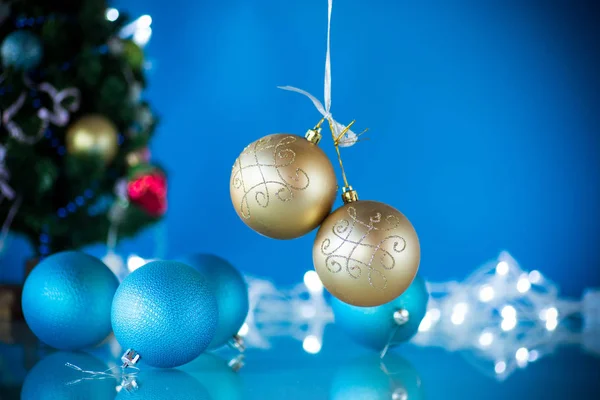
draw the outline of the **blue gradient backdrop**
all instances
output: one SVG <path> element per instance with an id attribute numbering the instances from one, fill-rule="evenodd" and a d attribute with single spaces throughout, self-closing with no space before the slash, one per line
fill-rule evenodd
<path id="1" fill-rule="evenodd" d="M 435 1 L 335 0 L 332 43 L 334 116 L 344 123 L 357 118 L 357 128 L 369 127 L 371 140 L 343 151 L 348 174 L 363 199 L 383 200 L 399 209 L 413 221 L 422 242 L 422 276 L 432 280 L 460 279 L 505 248 L 527 269 L 538 269 L 560 284 L 564 293 L 578 296 L 583 288 L 600 284 L 598 252 L 600 205 L 600 91 L 597 5 L 591 1 Z M 145 95 L 162 115 L 162 122 L 152 146 L 153 156 L 168 168 L 170 175 L 170 208 L 164 225 L 167 256 L 173 257 L 192 252 L 212 252 L 225 257 L 245 272 L 270 277 L 281 283 L 297 282 L 312 265 L 311 250 L 314 234 L 287 243 L 264 238 L 244 227 L 230 205 L 228 186 L 232 162 L 247 143 L 275 131 L 301 134 L 320 118 L 310 102 L 301 96 L 276 89 L 276 85 L 295 85 L 322 97 L 326 26 L 326 0 L 221 0 L 201 1 L 123 0 L 115 4 L 135 16 L 147 13 L 153 17 L 153 36 L 147 52 L 155 67 L 150 73 L 150 87 Z M 122 252 L 153 256 L 156 250 L 155 230 L 120 245 Z M 18 264 L 26 252 L 25 246 L 14 240 L 2 263 Z M 334 157 L 329 140 L 322 145 Z M 18 280 L 4 269 L 3 276 Z"/>

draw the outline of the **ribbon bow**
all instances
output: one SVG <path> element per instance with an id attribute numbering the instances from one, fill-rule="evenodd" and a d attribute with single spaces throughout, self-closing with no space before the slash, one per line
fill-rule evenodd
<path id="1" fill-rule="evenodd" d="M 331 24 L 332 6 L 333 0 L 328 0 L 328 20 L 327 43 L 326 61 L 325 66 L 324 93 L 324 98 L 325 106 L 314 96 L 308 92 L 298 88 L 290 86 L 277 86 L 280 89 L 299 93 L 307 97 L 312 101 L 316 108 L 323 117 L 327 119 L 334 132 L 334 137 L 339 138 L 340 134 L 346 130 L 346 133 L 338 141 L 339 147 L 349 147 L 355 144 L 358 139 L 358 135 L 344 125 L 334 120 L 330 111 L 331 107 L 331 71 L 330 48 Z"/>

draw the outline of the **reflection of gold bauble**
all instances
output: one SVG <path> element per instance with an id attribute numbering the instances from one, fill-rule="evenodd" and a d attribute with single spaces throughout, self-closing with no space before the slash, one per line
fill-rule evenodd
<path id="1" fill-rule="evenodd" d="M 257 232 L 269 237 L 279 239 L 290 239 L 302 236 L 317 227 L 329 213 L 334 201 L 337 188 L 335 172 L 328 158 L 318 146 L 299 136 L 288 134 L 273 134 L 258 140 L 247 146 L 234 163 L 230 184 L 230 193 L 235 210 L 245 224 Z"/>
<path id="2" fill-rule="evenodd" d="M 336 297 L 342 301 L 357 306 L 377 306 L 391 301 L 403 293 L 410 285 L 418 270 L 420 258 L 420 246 L 415 230 L 407 218 L 401 213 L 392 207 L 382 203 L 373 201 L 354 201 L 342 206 L 325 219 L 317 234 L 313 248 L 313 260 L 315 268 L 324 286 Z"/>
<path id="3" fill-rule="evenodd" d="M 118 140 L 117 129 L 111 121 L 100 115 L 88 115 L 81 118 L 68 127 L 66 135 L 67 152 L 72 155 L 81 155 L 85 156 L 94 155 L 99 156 L 108 164 L 113 160 L 117 153 L 118 149 Z"/>

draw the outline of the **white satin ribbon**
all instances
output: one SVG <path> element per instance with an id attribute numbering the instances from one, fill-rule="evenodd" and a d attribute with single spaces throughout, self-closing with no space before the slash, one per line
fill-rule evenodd
<path id="1" fill-rule="evenodd" d="M 70 113 L 75 112 L 79 109 L 80 103 L 80 91 L 76 88 L 67 88 L 59 91 L 49 83 L 45 82 L 39 85 L 38 90 L 47 93 L 53 102 L 52 111 L 51 111 L 46 108 L 39 108 L 37 115 L 42 121 L 46 121 L 60 127 L 64 127 L 69 123 Z M 63 101 L 69 98 L 71 99 L 71 103 L 67 106 L 63 106 Z"/>
<path id="2" fill-rule="evenodd" d="M 346 126 L 335 121 L 330 111 L 331 107 L 331 63 L 330 48 L 331 26 L 332 4 L 334 0 L 328 0 L 328 19 L 327 42 L 327 47 L 325 67 L 324 90 L 324 98 L 325 106 L 313 95 L 301 89 L 290 86 L 277 86 L 281 89 L 298 93 L 307 97 L 312 101 L 316 108 L 323 117 L 327 119 L 333 128 L 336 139 L 346 128 Z M 358 136 L 352 130 L 348 130 L 341 139 L 340 138 L 338 143 L 340 147 L 349 147 L 353 145 L 357 142 Z"/>
<path id="3" fill-rule="evenodd" d="M 15 194 L 13 189 L 9 186 L 8 181 L 10 175 L 8 170 L 4 162 L 6 153 L 6 148 L 0 144 L 0 194 L 11 201 L 14 198 Z"/>
<path id="4" fill-rule="evenodd" d="M 35 136 L 26 135 L 18 124 L 13 119 L 23 106 L 27 97 L 26 93 L 22 92 L 16 101 L 2 113 L 1 121 L 10 135 L 15 139 L 22 143 L 32 145 L 40 140 L 50 123 L 62 127 L 68 124 L 70 117 L 70 113 L 75 112 L 79 109 L 80 103 L 80 91 L 76 88 L 69 88 L 59 91 L 49 83 L 43 82 L 36 89 L 47 94 L 51 99 L 53 103 L 52 110 L 43 107 L 38 110 L 37 115 L 41 121 L 38 131 Z M 35 87 L 32 82 L 27 79 L 24 81 L 28 87 Z M 71 99 L 71 103 L 67 106 L 63 106 L 63 102 L 67 99 Z M 0 83 L 4 78 L 0 76 Z"/>

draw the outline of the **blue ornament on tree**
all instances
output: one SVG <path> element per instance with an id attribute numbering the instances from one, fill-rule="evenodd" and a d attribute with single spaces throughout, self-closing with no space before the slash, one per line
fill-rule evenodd
<path id="1" fill-rule="evenodd" d="M 24 30 L 18 30 L 7 35 L 2 43 L 0 50 L 3 66 L 7 68 L 10 67 L 20 70 L 29 70 L 38 66 L 41 60 L 43 53 L 43 49 L 41 41 L 34 33 Z"/>
<path id="2" fill-rule="evenodd" d="M 170 368 L 182 365 L 195 359 L 206 349 L 213 338 L 217 328 L 218 318 L 218 309 L 216 299 L 204 277 L 190 266 L 176 261 L 153 261 L 136 270 L 124 279 L 114 297 L 112 308 L 112 324 L 115 336 L 123 348 L 131 349 L 140 356 L 141 360 L 154 367 Z M 129 357 L 129 363 L 136 363 L 135 355 Z"/>
<path id="3" fill-rule="evenodd" d="M 219 311 L 219 319 L 216 333 L 208 349 L 215 349 L 229 342 L 234 346 L 243 349 L 243 343 L 237 333 L 244 322 L 249 310 L 248 295 L 248 288 L 241 274 L 227 261 L 217 256 L 208 254 L 196 254 L 185 257 L 182 261 L 200 272 L 206 279 L 216 297 Z"/>
<path id="4" fill-rule="evenodd" d="M 110 316 L 112 299 L 118 286 L 118 280 L 109 268 L 97 258 L 80 252 L 69 251 L 54 254 L 40 262 L 27 277 L 22 294 L 22 308 L 26 322 L 35 335 L 43 342 L 53 347 L 64 350 L 80 349 L 98 344 L 110 334 L 111 330 Z"/>
<path id="5" fill-rule="evenodd" d="M 368 347 L 378 350 L 383 350 L 387 344 L 394 345 L 407 341 L 417 333 L 419 326 L 427 311 L 428 293 L 424 280 L 417 275 L 406 291 L 391 302 L 375 307 L 358 307 L 344 303 L 332 297 L 332 307 L 335 318 L 335 323 L 357 342 Z"/>
<path id="6" fill-rule="evenodd" d="M 108 369 L 107 365 L 91 355 L 84 353 L 58 352 L 46 357 L 37 363 L 27 375 L 21 391 L 21 400 L 37 400 L 41 399 L 48 400 L 78 399 L 97 400 L 114 399 L 115 388 L 118 383 L 114 380 L 108 379 L 90 379 L 80 371 L 67 367 L 66 362 L 75 365 L 84 370 L 93 371 L 104 371 Z"/>

